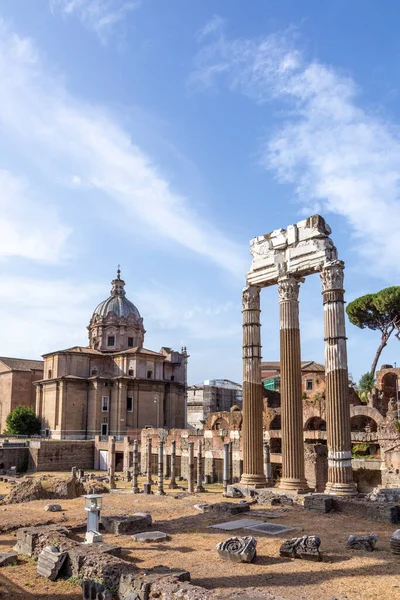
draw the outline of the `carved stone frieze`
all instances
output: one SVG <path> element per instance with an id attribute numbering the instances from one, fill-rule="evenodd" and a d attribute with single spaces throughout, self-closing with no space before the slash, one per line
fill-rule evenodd
<path id="1" fill-rule="evenodd" d="M 260 310 L 260 288 L 257 286 L 249 286 L 244 289 L 242 295 L 242 310 Z"/>
<path id="2" fill-rule="evenodd" d="M 331 290 L 343 290 L 344 274 L 344 262 L 339 260 L 335 260 L 330 262 L 325 265 L 321 271 L 320 275 L 322 282 L 322 287 L 324 293 Z"/>

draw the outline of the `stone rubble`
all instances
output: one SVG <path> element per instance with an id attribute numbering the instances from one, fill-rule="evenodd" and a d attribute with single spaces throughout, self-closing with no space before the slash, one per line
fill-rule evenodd
<path id="1" fill-rule="evenodd" d="M 142 530 L 151 528 L 152 524 L 152 516 L 148 513 L 135 513 L 130 516 L 101 516 L 100 523 L 102 527 L 106 532 L 116 534 L 131 534 L 142 531 Z"/>
<path id="2" fill-rule="evenodd" d="M 107 591 L 103 585 L 94 581 L 90 579 L 85 579 L 82 584 L 83 600 L 112 600 L 112 594 L 108 591 Z"/>
<path id="3" fill-rule="evenodd" d="M 58 512 L 62 511 L 62 508 L 60 504 L 48 504 L 50 505 L 46 505 L 44 508 L 45 511 L 54 512 Z"/>
<path id="4" fill-rule="evenodd" d="M 360 536 L 350 535 L 347 541 L 347 548 L 350 549 L 363 550 L 371 552 L 374 551 L 376 544 L 378 540 L 378 536 L 375 534 L 369 534 L 371 535 Z"/>
<path id="5" fill-rule="evenodd" d="M 5 566 L 13 565 L 17 564 L 18 558 L 17 554 L 13 553 L 4 552 L 0 552 L 0 567 Z"/>
<path id="6" fill-rule="evenodd" d="M 135 534 L 131 536 L 133 540 L 141 542 L 159 542 L 164 541 L 169 539 L 168 534 L 158 531 L 149 531 L 147 532 L 142 532 Z"/>
<path id="7" fill-rule="evenodd" d="M 280 548 L 279 552 L 281 557 L 301 558 L 301 559 L 318 561 L 323 560 L 319 550 L 321 542 L 320 538 L 317 536 L 304 536 L 299 538 L 294 538 L 284 541 Z"/>

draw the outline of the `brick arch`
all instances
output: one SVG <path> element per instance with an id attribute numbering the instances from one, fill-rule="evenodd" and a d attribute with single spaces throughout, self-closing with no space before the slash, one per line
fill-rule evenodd
<path id="1" fill-rule="evenodd" d="M 325 420 L 324 416 L 320 414 L 322 413 L 321 412 L 319 408 L 308 408 L 304 415 L 304 412 L 303 415 L 303 429 L 306 430 L 308 425 L 311 420 L 311 419 L 318 418 Z"/>
<path id="2" fill-rule="evenodd" d="M 385 419 L 376 409 L 369 406 L 352 406 L 350 409 L 350 418 L 358 416 L 363 416 L 368 417 L 375 421 L 378 425 L 384 423 Z"/>

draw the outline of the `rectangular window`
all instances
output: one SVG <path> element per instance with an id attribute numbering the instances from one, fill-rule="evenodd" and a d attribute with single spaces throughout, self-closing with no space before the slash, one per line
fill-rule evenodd
<path id="1" fill-rule="evenodd" d="M 115 336 L 108 336 L 108 340 L 107 345 L 110 346 L 114 346 L 115 344 Z"/>
<path id="2" fill-rule="evenodd" d="M 127 412 L 133 412 L 133 397 L 127 397 Z"/>
<path id="3" fill-rule="evenodd" d="M 103 436 L 107 436 L 108 434 L 108 425 L 107 423 L 103 423 L 101 429 L 101 435 Z"/>
<path id="4" fill-rule="evenodd" d="M 133 337 L 128 337 L 128 347 L 133 347 Z"/>
<path id="5" fill-rule="evenodd" d="M 306 380 L 306 390 L 308 391 L 312 391 L 313 389 L 313 380 Z"/>
<path id="6" fill-rule="evenodd" d="M 109 404 L 109 396 L 103 396 L 102 399 L 102 412 L 108 412 Z"/>

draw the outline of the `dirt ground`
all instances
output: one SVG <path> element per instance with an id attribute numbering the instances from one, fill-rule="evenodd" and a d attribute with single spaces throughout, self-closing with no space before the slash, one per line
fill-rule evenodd
<path id="1" fill-rule="evenodd" d="M 170 534 L 170 541 L 154 544 L 134 542 L 130 536 L 104 535 L 104 542 L 120 545 L 123 550 L 122 558 L 132 561 L 139 567 L 150 567 L 161 564 L 170 567 L 184 568 L 190 571 L 193 584 L 216 590 L 232 600 L 236 589 L 246 590 L 249 598 L 266 598 L 277 597 L 286 600 L 368 600 L 384 599 L 400 600 L 400 557 L 393 556 L 389 550 L 389 538 L 396 527 L 338 514 L 318 515 L 307 513 L 299 506 L 289 507 L 283 514 L 279 508 L 268 508 L 255 505 L 252 510 L 265 509 L 279 514 L 279 518 L 270 521 L 297 527 L 297 531 L 274 535 L 238 530 L 231 533 L 207 528 L 210 524 L 242 518 L 239 516 L 228 518 L 199 513 L 192 505 L 201 502 L 214 503 L 222 500 L 221 493 L 217 493 L 215 485 L 209 493 L 177 499 L 173 498 L 180 490 L 167 490 L 167 497 L 132 495 L 127 488 L 127 484 L 119 483 L 117 492 L 103 496 L 103 514 L 130 514 L 134 512 L 150 511 L 153 518 L 153 528 Z M 21 556 L 18 565 L 0 568 L 0 598 L 36 600 L 42 599 L 77 600 L 82 598 L 79 585 L 70 579 L 51 582 L 36 574 L 36 563 L 31 559 Z M 0 505 L 0 551 L 11 551 L 15 541 L 15 531 L 10 531 L 11 527 L 60 522 L 73 526 L 85 521 L 83 501 L 79 499 L 62 501 L 63 513 L 47 513 L 43 509 L 47 501 L 38 501 L 15 505 Z M 232 535 L 250 535 L 257 538 L 257 560 L 251 564 L 232 564 L 218 558 L 214 545 Z M 297 559 L 279 558 L 279 549 L 282 539 L 305 534 L 320 535 L 324 562 L 316 563 Z M 377 533 L 379 537 L 376 551 L 372 553 L 345 549 L 348 535 Z M 6 493 L 7 486 L 0 483 L 0 493 Z"/>

